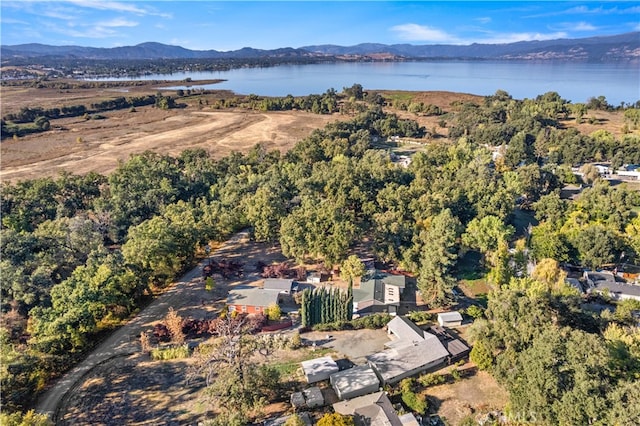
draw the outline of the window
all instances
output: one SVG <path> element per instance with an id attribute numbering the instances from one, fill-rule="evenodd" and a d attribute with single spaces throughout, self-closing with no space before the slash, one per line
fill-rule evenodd
<path id="1" fill-rule="evenodd" d="M 241 309 L 243 311 L 241 312 L 246 312 L 247 310 L 247 306 L 245 305 L 243 305 Z"/>

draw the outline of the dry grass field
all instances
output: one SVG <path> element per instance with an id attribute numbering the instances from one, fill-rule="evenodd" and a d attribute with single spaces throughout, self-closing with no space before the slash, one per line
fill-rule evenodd
<path id="1" fill-rule="evenodd" d="M 221 158 L 233 151 L 246 152 L 260 142 L 268 149 L 287 150 L 314 130 L 323 127 L 329 122 L 349 118 L 338 114 L 320 115 L 297 111 L 275 112 L 261 112 L 238 109 L 217 110 L 210 107 L 216 100 L 236 96 L 229 91 L 215 91 L 202 95 L 180 98 L 187 106 L 183 108 L 164 110 L 149 106 L 136 108 L 135 112 L 126 109 L 99 113 L 105 118 L 96 120 L 77 117 L 51 120 L 51 131 L 1 141 L 0 180 L 15 181 L 55 175 L 65 170 L 79 175 L 92 171 L 107 175 L 116 168 L 119 161 L 126 161 L 131 155 L 150 150 L 163 154 L 176 155 L 188 148 L 203 148 L 214 158 Z M 1 86 L 2 115 L 18 111 L 24 107 L 41 107 L 46 108 L 84 104 L 85 106 L 122 96 L 138 96 L 157 93 L 159 88 L 157 82 L 127 87 L 82 89 L 78 88 L 64 89 Z M 381 91 L 386 97 L 435 104 L 445 111 L 450 111 L 452 103 L 458 101 L 482 102 L 482 97 L 462 93 Z M 562 124 L 568 127 L 575 126 L 587 134 L 599 129 L 607 129 L 619 137 L 623 125 L 621 113 L 590 112 L 588 116 L 597 118 L 596 124 L 589 124 L 588 120 L 578 126 L 574 120 L 567 120 Z M 419 117 L 407 112 L 392 111 L 404 118 L 412 118 L 430 131 L 435 131 L 440 139 L 447 138 L 447 129 L 439 126 L 440 116 Z M 160 89 L 166 95 L 172 95 L 173 91 Z"/>
<path id="2" fill-rule="evenodd" d="M 115 169 L 119 161 L 127 160 L 131 155 L 149 150 L 163 154 L 176 155 L 188 148 L 203 148 L 214 158 L 221 158 L 233 151 L 246 152 L 260 142 L 268 149 L 287 150 L 315 129 L 320 128 L 337 117 L 307 113 L 298 111 L 262 113 L 244 110 L 214 110 L 210 108 L 201 108 L 196 101 L 185 108 L 164 110 L 149 106 L 136 108 L 135 112 L 120 110 L 100 113 L 105 119 L 89 120 L 79 117 L 51 120 L 51 131 L 28 135 L 15 139 L 4 140 L 1 145 L 1 156 L 0 179 L 12 181 L 57 175 L 61 171 L 65 170 L 78 174 L 83 174 L 92 171 L 107 174 Z M 25 89 L 2 88 L 3 113 L 24 103 Z M 46 107 L 54 104 L 47 94 L 58 101 L 56 92 L 48 89 L 41 93 L 36 89 L 27 89 L 35 91 L 31 106 L 40 105 Z M 90 89 L 93 94 L 72 94 L 74 99 L 65 101 L 67 105 L 83 103 L 87 105 L 104 95 L 100 90 Z"/>

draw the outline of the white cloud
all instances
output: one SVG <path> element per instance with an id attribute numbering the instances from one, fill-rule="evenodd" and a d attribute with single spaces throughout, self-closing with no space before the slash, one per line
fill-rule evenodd
<path id="1" fill-rule="evenodd" d="M 577 32 L 582 31 L 594 31 L 600 28 L 588 23 L 583 21 L 578 23 L 568 22 L 560 23 L 553 25 L 553 29 L 556 29 L 560 31 L 573 31 Z"/>
<path id="2" fill-rule="evenodd" d="M 606 8 L 602 6 L 593 8 L 588 8 L 590 7 L 582 5 L 580 6 L 576 6 L 568 9 L 527 16 L 524 17 L 529 18 L 535 18 L 566 15 L 576 15 L 580 14 L 587 15 L 591 15 L 595 14 L 602 15 L 617 15 L 640 14 L 640 6 L 636 6 L 625 8 L 620 8 L 616 7 Z"/>
<path id="3" fill-rule="evenodd" d="M 492 20 L 492 18 L 490 17 L 479 17 L 474 20 L 482 24 L 487 24 L 491 22 Z"/>
<path id="4" fill-rule="evenodd" d="M 565 32 L 541 33 L 528 33 L 499 33 L 483 39 L 474 40 L 475 43 L 488 44 L 502 44 L 513 43 L 523 41 L 539 41 L 565 38 L 569 35 Z"/>
<path id="5" fill-rule="evenodd" d="M 142 8 L 130 3 L 111 1 L 83 0 L 66 0 L 77 6 L 101 10 L 105 10 L 119 12 L 133 13 L 139 15 L 146 15 L 159 16 L 167 18 L 171 18 L 172 14 L 160 13 L 156 12 L 148 8 Z"/>
<path id="6" fill-rule="evenodd" d="M 9 18 L 0 18 L 0 23 L 5 24 L 14 24 L 25 25 L 29 25 L 29 23 L 25 21 Z"/>
<path id="7" fill-rule="evenodd" d="M 403 40 L 410 41 L 435 42 L 454 42 L 456 38 L 441 30 L 427 26 L 410 23 L 391 27 L 391 30 L 397 33 L 398 37 Z"/>
<path id="8" fill-rule="evenodd" d="M 139 23 L 137 22 L 127 20 L 123 18 L 116 18 L 111 20 L 97 23 L 95 25 L 99 27 L 134 27 L 139 25 Z"/>

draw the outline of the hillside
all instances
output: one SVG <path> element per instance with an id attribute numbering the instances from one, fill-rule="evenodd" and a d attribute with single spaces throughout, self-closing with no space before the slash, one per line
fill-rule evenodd
<path id="1" fill-rule="evenodd" d="M 38 44 L 4 45 L 0 47 L 3 64 L 7 64 L 16 59 L 41 58 L 90 59 L 96 60 L 119 59 L 145 60 L 160 59 L 226 59 L 249 58 L 294 58 L 325 57 L 333 59 L 357 59 L 365 55 L 369 59 L 422 59 L 435 58 L 462 59 L 540 60 L 552 59 L 602 61 L 606 62 L 640 60 L 640 31 L 612 36 L 575 39 L 563 39 L 543 41 L 531 41 L 503 44 L 439 45 L 422 45 L 400 44 L 389 45 L 372 43 L 359 44 L 354 46 L 316 45 L 293 48 L 289 47 L 269 50 L 264 50 L 247 47 L 232 51 L 202 50 L 192 50 L 181 47 L 151 42 L 136 45 L 110 48 L 100 48 L 76 46 L 53 46 Z"/>

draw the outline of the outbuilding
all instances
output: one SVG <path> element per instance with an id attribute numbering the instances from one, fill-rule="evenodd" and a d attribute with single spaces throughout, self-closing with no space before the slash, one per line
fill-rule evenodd
<path id="1" fill-rule="evenodd" d="M 366 365 L 361 365 L 330 375 L 330 382 L 339 399 L 349 399 L 379 391 L 380 382 L 376 374 L 370 366 Z"/>
<path id="2" fill-rule="evenodd" d="M 308 383 L 315 383 L 320 381 L 329 379 L 331 374 L 339 372 L 339 368 L 335 360 L 328 356 L 318 358 L 301 362 L 304 373 Z"/>
<path id="3" fill-rule="evenodd" d="M 438 322 L 441 327 L 454 327 L 462 325 L 462 316 L 459 312 L 453 311 L 451 312 L 447 312 L 439 313 L 437 317 Z"/>

